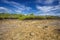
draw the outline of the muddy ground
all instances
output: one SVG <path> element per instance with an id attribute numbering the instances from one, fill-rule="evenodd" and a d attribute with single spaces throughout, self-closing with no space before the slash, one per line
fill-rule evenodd
<path id="1" fill-rule="evenodd" d="M 60 40 L 60 20 L 56 19 L 57 20 L 50 20 L 52 19 L 46 20 L 15 20 L 17 19 L 13 20 L 11 19 L 8 19 L 4 20 L 0 20 L 0 40 Z"/>

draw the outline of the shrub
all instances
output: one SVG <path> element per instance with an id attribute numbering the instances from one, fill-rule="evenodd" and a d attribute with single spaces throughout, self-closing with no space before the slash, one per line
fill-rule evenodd
<path id="1" fill-rule="evenodd" d="M 32 14 L 25 15 L 23 14 L 14 14 L 4 13 L 0 13 L 0 19 L 12 19 L 10 18 L 14 19 L 18 19 L 22 20 L 29 19 L 57 19 L 58 18 L 59 20 L 60 17 L 56 16 L 37 16 L 32 13 Z"/>

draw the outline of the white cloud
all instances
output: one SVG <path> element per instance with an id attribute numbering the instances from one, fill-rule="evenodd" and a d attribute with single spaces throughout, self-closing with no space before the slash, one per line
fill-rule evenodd
<path id="1" fill-rule="evenodd" d="M 51 4 L 56 0 L 46 0 L 45 3 L 46 4 Z"/>
<path id="2" fill-rule="evenodd" d="M 8 9 L 4 7 L 0 7 L 0 10 L 3 9 L 7 10 Z"/>
<path id="3" fill-rule="evenodd" d="M 16 13 L 21 13 L 23 12 L 19 10 L 15 10 Z"/>
<path id="4" fill-rule="evenodd" d="M 59 14 L 60 15 L 59 11 L 60 9 L 60 5 L 54 6 L 37 6 L 39 5 L 36 6 L 37 10 L 40 10 L 38 11 L 39 13 L 41 10 L 41 14 L 44 15 L 52 15 Z M 56 13 L 57 12 L 59 13 Z"/>
<path id="5" fill-rule="evenodd" d="M 38 6 L 37 5 L 37 9 L 43 11 L 43 12 L 47 12 L 51 10 L 52 8 L 53 7 L 47 6 L 42 6 L 44 7 Z"/>
<path id="6" fill-rule="evenodd" d="M 4 7 L 0 7 L 0 13 L 4 12 L 8 12 L 8 9 Z"/>
<path id="7" fill-rule="evenodd" d="M 0 7 L 0 13 L 8 13 L 12 11 L 12 10 L 9 9 L 4 7 Z"/>
<path id="8" fill-rule="evenodd" d="M 44 13 L 42 14 L 38 14 L 41 15 L 56 15 L 53 13 Z"/>
<path id="9" fill-rule="evenodd" d="M 60 5 L 56 5 L 58 6 L 36 6 L 37 9 L 42 11 L 43 12 L 48 12 L 53 10 L 57 10 L 60 9 Z"/>
<path id="10" fill-rule="evenodd" d="M 8 0 L 0 0 L 5 3 L 9 3 Z"/>
<path id="11" fill-rule="evenodd" d="M 5 0 L 4 2 L 3 0 L 3 2 L 8 4 L 16 8 L 13 9 L 13 10 L 18 13 L 24 11 L 24 10 L 28 11 L 32 9 L 31 7 L 28 7 L 19 3 L 12 1 Z"/>
<path id="12" fill-rule="evenodd" d="M 36 0 L 37 3 L 43 3 L 41 2 L 47 3 L 51 3 L 56 0 Z"/>
<path id="13" fill-rule="evenodd" d="M 28 10 L 33 9 L 24 5 L 22 5 L 16 2 L 10 2 L 14 5 L 13 6 L 20 10 Z"/>
<path id="14" fill-rule="evenodd" d="M 37 3 L 41 3 L 42 0 L 36 0 L 35 2 Z"/>
<path id="15" fill-rule="evenodd" d="M 53 2 L 60 1 L 60 0 L 36 0 L 35 3 L 38 3 L 47 4 L 50 5 L 48 4 L 53 4 Z"/>

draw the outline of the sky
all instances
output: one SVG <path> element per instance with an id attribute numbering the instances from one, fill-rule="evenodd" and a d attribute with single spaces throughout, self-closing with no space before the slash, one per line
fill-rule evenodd
<path id="1" fill-rule="evenodd" d="M 0 13 L 20 13 L 25 14 L 34 13 L 36 15 L 60 15 L 60 0 L 0 0 Z"/>

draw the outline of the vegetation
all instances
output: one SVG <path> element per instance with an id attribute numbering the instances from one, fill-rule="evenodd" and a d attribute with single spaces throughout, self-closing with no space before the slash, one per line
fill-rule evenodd
<path id="1" fill-rule="evenodd" d="M 24 20 L 28 19 L 26 20 L 31 19 L 55 19 L 60 18 L 60 17 L 56 16 L 37 16 L 32 13 L 30 14 L 25 15 L 23 14 L 14 14 L 4 13 L 0 13 L 0 19 L 17 19 Z"/>

